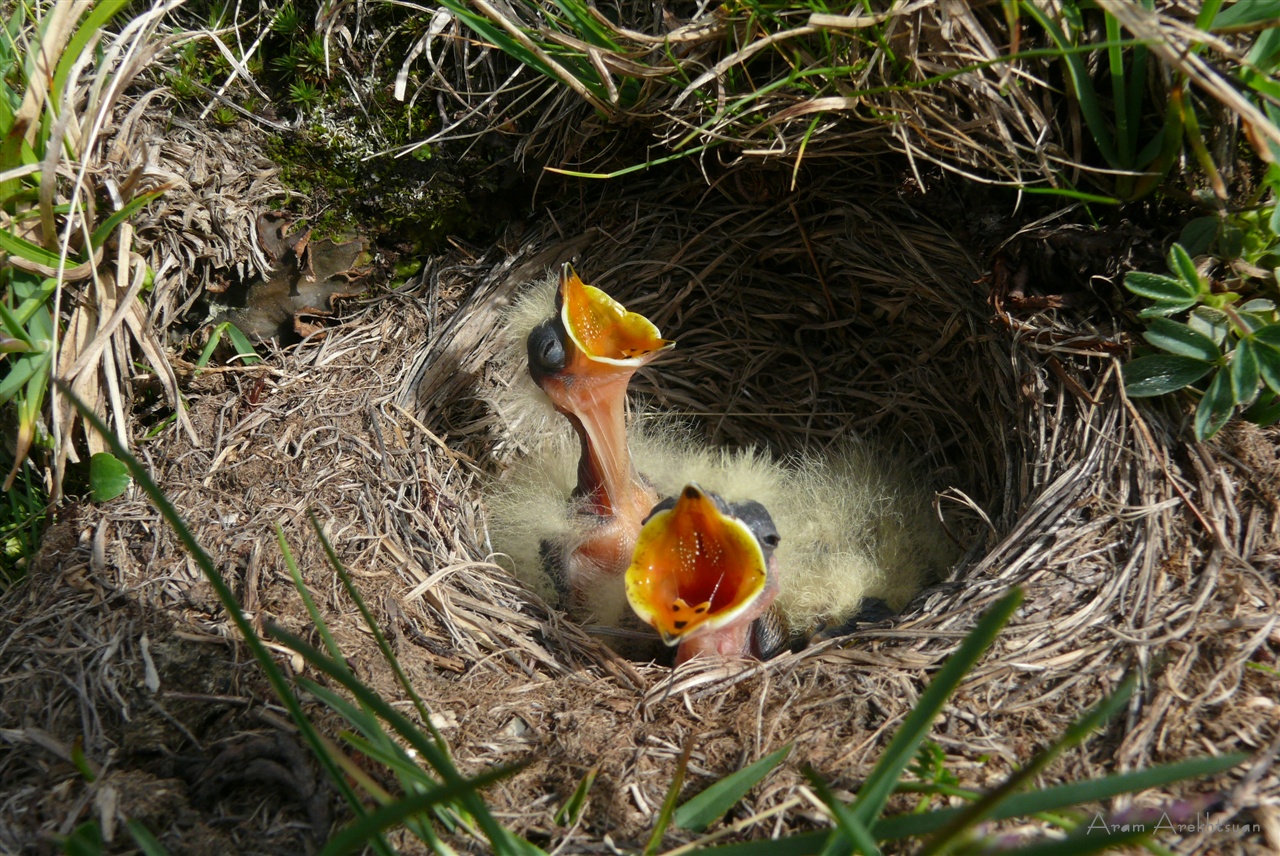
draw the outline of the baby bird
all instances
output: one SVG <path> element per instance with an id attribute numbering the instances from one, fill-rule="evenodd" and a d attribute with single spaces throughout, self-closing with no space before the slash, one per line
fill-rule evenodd
<path id="1" fill-rule="evenodd" d="M 867 443 L 849 440 L 835 452 L 777 462 L 755 453 L 705 452 L 685 446 L 667 457 L 694 480 L 679 490 L 678 498 L 663 501 L 643 526 L 626 577 L 626 594 L 635 613 L 677 651 L 677 663 L 703 654 L 764 659 L 789 646 L 806 643 L 820 632 L 842 629 L 877 612 L 900 611 L 917 591 L 949 566 L 955 552 L 933 511 L 929 494 L 911 477 L 909 468 Z M 647 437 L 637 435 L 632 442 L 642 467 L 651 462 Z M 669 474 L 654 469 L 660 486 Z"/>
<path id="2" fill-rule="evenodd" d="M 646 317 L 628 311 L 602 291 L 584 283 L 567 265 L 561 273 L 553 314 L 533 326 L 525 337 L 529 376 L 571 426 L 579 444 L 576 476 L 564 517 L 539 535 L 540 562 L 550 571 L 558 592 L 568 596 L 570 610 L 580 618 L 615 625 L 627 614 L 621 578 L 630 560 L 641 524 L 659 498 L 652 485 L 639 476 L 632 464 L 625 427 L 626 390 L 634 373 L 672 345 Z M 563 504 L 563 493 L 552 489 L 541 496 L 542 504 Z M 553 445 L 542 453 L 562 467 L 563 450 Z"/>
<path id="3" fill-rule="evenodd" d="M 665 645 L 678 645 L 676 665 L 698 655 L 710 655 L 767 658 L 779 644 L 776 622 L 762 619 L 778 594 L 778 573 L 774 554 L 780 538 L 769 512 L 755 500 L 732 504 L 690 482 L 676 498 L 668 498 L 658 505 L 643 526 L 625 579 L 628 601 L 639 618 L 657 630 Z"/>

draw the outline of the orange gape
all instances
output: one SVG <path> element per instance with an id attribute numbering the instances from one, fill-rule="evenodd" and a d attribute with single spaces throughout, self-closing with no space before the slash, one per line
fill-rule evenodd
<path id="1" fill-rule="evenodd" d="M 657 328 L 644 316 L 631 312 L 600 289 L 586 284 L 570 268 L 562 277 L 560 296 L 563 322 L 578 348 L 591 359 L 601 361 L 619 361 L 637 368 L 647 362 L 652 355 L 673 345 L 672 341 L 661 338 Z"/>
<path id="2" fill-rule="evenodd" d="M 723 635 L 746 638 L 739 630 L 760 614 L 772 599 L 766 591 L 770 581 L 767 558 L 755 536 L 745 523 L 721 511 L 712 498 L 693 483 L 686 486 L 674 506 L 654 513 L 644 525 L 637 540 L 632 562 L 626 572 L 627 597 L 637 615 L 656 629 L 666 644 L 684 647 L 686 642 Z"/>

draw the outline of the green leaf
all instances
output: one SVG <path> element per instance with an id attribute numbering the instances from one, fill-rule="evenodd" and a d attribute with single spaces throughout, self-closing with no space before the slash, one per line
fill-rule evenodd
<path id="1" fill-rule="evenodd" d="M 1228 292 L 1207 293 L 1200 295 L 1199 298 L 1204 304 L 1213 308 L 1221 308 L 1232 304 L 1239 300 L 1240 296 L 1237 292 Z"/>
<path id="2" fill-rule="evenodd" d="M 1226 259 L 1234 259 L 1239 258 L 1244 254 L 1245 234 L 1239 227 L 1231 223 L 1225 223 L 1222 227 L 1219 243 L 1218 252 L 1219 256 Z"/>
<path id="3" fill-rule="evenodd" d="M 1253 333 L 1252 338 L 1257 342 L 1273 348 L 1280 349 L 1280 325 L 1272 325 L 1259 329 Z"/>
<path id="4" fill-rule="evenodd" d="M 128 488 L 131 479 L 126 465 L 109 452 L 100 452 L 93 455 L 90 461 L 90 473 L 89 478 L 91 499 L 95 502 L 106 502 L 119 496 Z"/>
<path id="5" fill-rule="evenodd" d="M 878 817 L 902 773 L 914 758 L 920 745 L 927 736 L 934 720 L 956 688 L 989 647 L 1022 601 L 1022 590 L 1015 587 L 986 612 L 936 674 L 904 720 L 860 790 L 853 812 L 860 823 L 868 826 Z"/>
<path id="6" fill-rule="evenodd" d="M 1218 346 L 1212 339 L 1188 325 L 1163 318 L 1154 318 L 1149 321 L 1149 328 L 1143 335 L 1152 345 L 1171 353 L 1210 362 L 1218 360 L 1222 355 Z"/>
<path id="7" fill-rule="evenodd" d="M 23 354 L 15 359 L 9 358 L 10 366 L 9 371 L 0 383 L 0 404 L 6 403 L 21 391 L 28 381 L 39 373 L 47 373 L 52 363 L 52 351 Z"/>
<path id="8" fill-rule="evenodd" d="M 1138 315 L 1142 318 L 1162 317 L 1180 313 L 1195 306 L 1197 302 L 1194 298 L 1172 302 L 1163 301 L 1140 311 Z"/>
<path id="9" fill-rule="evenodd" d="M 1124 287 L 1131 292 L 1139 296 L 1158 301 L 1193 301 L 1198 292 L 1195 286 L 1169 276 L 1139 271 L 1132 271 L 1125 274 Z"/>
<path id="10" fill-rule="evenodd" d="M 1225 340 L 1230 327 L 1228 315 L 1222 310 L 1204 306 L 1197 306 L 1188 317 L 1187 324 L 1193 329 L 1212 340 L 1216 345 L 1221 346 Z"/>
<path id="11" fill-rule="evenodd" d="M 1062 784 L 1011 796 L 992 813 L 990 820 L 1004 820 L 1045 812 L 1057 811 L 1080 804 L 1101 802 L 1126 793 L 1133 793 L 1199 777 L 1215 775 L 1248 761 L 1251 756 L 1246 752 L 1216 757 L 1201 757 L 1085 781 Z M 829 834 L 825 831 L 800 834 L 777 840 L 766 840 L 708 848 L 700 852 L 722 856 L 817 856 Z M 961 807 L 926 812 L 896 815 L 880 820 L 870 828 L 876 840 L 894 840 L 929 834 L 943 828 L 965 809 Z"/>
<path id="12" fill-rule="evenodd" d="M 91 244 L 95 249 L 101 246 L 111 234 L 121 223 L 147 204 L 161 196 L 166 191 L 162 189 L 137 196 L 124 205 L 121 209 L 115 212 L 94 230 L 91 236 Z"/>
<path id="13" fill-rule="evenodd" d="M 1249 338 L 1253 345 L 1252 349 L 1257 360 L 1260 377 L 1267 387 L 1280 394 L 1280 349 L 1259 342 L 1258 333 Z"/>
<path id="14" fill-rule="evenodd" d="M 1211 29 L 1215 30 L 1226 27 L 1247 25 L 1274 18 L 1280 18 L 1280 0 L 1252 0 L 1246 3 L 1237 3 L 1222 10 L 1215 17 L 1211 25 Z"/>
<path id="15" fill-rule="evenodd" d="M 229 339 L 244 365 L 252 365 L 264 362 L 258 354 L 246 335 L 233 324 L 227 321 L 226 332 Z"/>
<path id="16" fill-rule="evenodd" d="M 1264 427 L 1274 424 L 1280 420 L 1280 397 L 1273 393 L 1266 393 L 1247 410 L 1242 415 L 1245 419 L 1258 425 Z"/>
<path id="17" fill-rule="evenodd" d="M 1248 53 L 1240 70 L 1240 76 L 1257 89 L 1257 83 L 1264 81 L 1266 77 L 1276 70 L 1277 58 L 1280 54 L 1280 30 L 1273 27 L 1261 31 Z M 1250 75 L 1254 79 L 1248 79 Z"/>
<path id="18" fill-rule="evenodd" d="M 826 782 L 811 769 L 806 769 L 805 773 L 815 792 L 830 812 L 836 824 L 836 829 L 832 831 L 822 852 L 822 856 L 839 856 L 846 853 L 858 853 L 864 856 L 878 856 L 881 852 L 867 826 L 850 808 L 837 799 Z"/>
<path id="19" fill-rule="evenodd" d="M 1180 244 L 1176 243 L 1171 248 L 1168 259 L 1169 267 L 1187 287 L 1191 288 L 1190 294 L 1198 294 L 1207 293 L 1208 289 L 1206 285 L 1202 280 L 1191 257 Z"/>
<path id="20" fill-rule="evenodd" d="M 0 322 L 8 335 L 27 346 L 24 350 L 34 350 L 34 344 L 20 321 L 8 308 L 4 301 L 0 298 Z"/>
<path id="21" fill-rule="evenodd" d="M 1215 435 L 1226 424 L 1233 412 L 1236 404 L 1228 371 L 1219 371 L 1210 384 L 1197 409 L 1194 428 L 1196 439 L 1203 441 Z"/>
<path id="22" fill-rule="evenodd" d="M 786 758 L 792 749 L 792 744 L 788 745 L 720 780 L 687 801 L 674 812 L 674 825 L 695 831 L 702 831 L 721 817 L 747 794 L 749 790 L 761 781 Z"/>
<path id="23" fill-rule="evenodd" d="M 360 850 L 381 833 L 405 822 L 413 816 L 438 804 L 474 794 L 478 789 L 511 776 L 526 765 L 518 763 L 510 766 L 491 768 L 472 778 L 438 786 L 409 796 L 404 796 L 363 816 L 344 827 L 331 838 L 320 852 L 320 856 L 336 856 Z M 508 852 L 543 853 L 540 849 L 527 842 L 516 840 L 508 832 L 502 839 Z"/>
<path id="24" fill-rule="evenodd" d="M 1247 403 L 1252 401 L 1257 391 L 1259 382 L 1259 362 L 1257 358 L 1254 344 L 1247 338 L 1240 341 L 1232 356 L 1230 367 L 1230 375 L 1233 399 L 1238 403 Z"/>
<path id="25" fill-rule="evenodd" d="M 108 444 L 114 454 L 128 466 L 133 477 L 174 531 L 201 570 L 280 700 L 289 711 L 292 719 L 352 811 L 359 818 L 367 814 L 364 804 L 348 784 L 345 774 L 329 755 L 326 745 L 304 712 L 293 690 L 229 587 L 170 501 L 156 484 L 147 470 L 106 426 L 98 415 L 75 396 L 65 382 L 55 381 L 59 390 L 72 404 L 80 415 Z M 379 854 L 390 856 L 391 848 L 383 839 L 376 838 L 370 843 Z M 388 705 L 380 713 L 392 723 L 404 717 Z M 441 774 L 447 778 L 456 774 L 451 765 Z M 381 701 L 376 695 L 371 694 L 374 700 Z"/>
<path id="26" fill-rule="evenodd" d="M 1134 359 L 1125 364 L 1122 369 L 1126 392 L 1132 398 L 1158 396 L 1181 389 L 1198 380 L 1214 368 L 1214 364 L 1186 356 L 1162 355 L 1153 355 Z"/>
<path id="27" fill-rule="evenodd" d="M 100 829 L 96 821 L 87 821 L 74 829 L 70 835 L 63 842 L 63 852 L 69 856 L 101 856 L 105 852 Z"/>
<path id="28" fill-rule="evenodd" d="M 0 229 L 0 250 L 17 256 L 28 261 L 56 269 L 61 261 L 61 257 L 56 253 L 51 252 L 4 229 Z M 79 263 L 68 257 L 67 267 L 74 267 Z"/>
<path id="29" fill-rule="evenodd" d="M 1217 237 L 1220 224 L 1219 218 L 1215 216 L 1205 216 L 1193 219 L 1184 226 L 1179 237 L 1179 243 L 1186 247 L 1189 253 L 1196 255 L 1205 253 L 1209 251 Z"/>
<path id="30" fill-rule="evenodd" d="M 643 856 L 652 856 L 658 852 L 663 838 L 673 818 L 679 793 L 683 783 L 692 749 L 692 734 L 687 739 L 683 750 L 677 761 L 673 776 L 656 818 L 648 840 L 643 851 Z"/>
<path id="31" fill-rule="evenodd" d="M 57 287 L 57 281 L 52 278 L 37 279 L 34 275 L 24 273 L 14 276 L 12 282 L 14 294 L 22 301 L 12 313 L 18 324 L 26 325 L 41 308 L 45 308 Z"/>

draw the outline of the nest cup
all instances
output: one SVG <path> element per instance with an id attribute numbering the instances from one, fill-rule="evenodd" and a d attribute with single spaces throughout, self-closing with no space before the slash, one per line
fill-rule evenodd
<path id="1" fill-rule="evenodd" d="M 738 810 L 744 818 L 804 795 L 803 762 L 838 788 L 856 789 L 935 668 L 991 602 L 1015 583 L 1027 591 L 1024 607 L 944 711 L 933 732 L 976 786 L 1016 768 L 1118 684 L 1130 664 L 1152 676 L 1144 700 L 1124 726 L 1064 755 L 1044 776 L 1053 783 L 1202 753 L 1206 739 L 1226 748 L 1268 745 L 1279 729 L 1267 673 L 1245 667 L 1268 644 L 1276 615 L 1275 437 L 1249 428 L 1227 432 L 1220 443 L 1187 445 L 1178 408 L 1127 403 L 1120 391 L 1115 332 L 1064 314 L 1005 315 L 986 303 L 985 260 L 898 193 L 900 183 L 848 172 L 805 177 L 793 193 L 789 173 L 751 169 L 751 194 L 660 178 L 592 189 L 478 257 L 459 252 L 429 260 L 421 281 L 370 302 L 323 339 L 308 341 L 259 368 L 206 373 L 186 386 L 194 432 L 165 432 L 143 447 L 160 484 L 248 609 L 302 635 L 314 632 L 279 554 L 278 524 L 345 654 L 367 682 L 394 704 L 402 693 L 339 587 L 307 520 L 312 511 L 326 529 L 462 766 L 529 762 L 485 796 L 513 830 L 576 852 L 594 852 L 604 834 L 631 843 L 646 838 L 686 738 L 696 739 L 684 796 L 790 742 L 794 753 Z M 761 663 L 692 662 L 678 670 L 625 661 L 490 562 L 480 485 L 522 453 L 485 405 L 486 391 L 511 381 L 497 327 L 518 290 L 572 258 L 582 274 L 680 341 L 675 352 L 634 384 L 646 407 L 690 421 L 707 444 L 817 454 L 856 432 L 910 460 L 934 490 L 963 555 L 945 579 L 924 590 L 893 623 Z M 8 627 L 0 675 L 23 675 L 24 693 L 0 696 L 0 712 L 96 759 L 114 750 L 114 770 L 154 789 L 177 775 L 158 761 L 187 751 L 194 737 L 212 758 L 240 735 L 272 727 L 253 713 L 269 692 L 240 667 L 228 622 L 179 542 L 144 497 L 132 495 L 64 517 L 49 535 L 28 587 L 0 601 Z M 553 817 L 591 768 L 599 771 L 577 829 L 558 828 Z M 37 742 L 10 753 L 24 764 L 11 787 L 49 793 Z M 236 835 L 273 837 L 282 853 L 303 850 L 298 826 L 237 830 Z M 809 823 L 792 811 L 742 827 L 754 839 Z M 1244 806 L 1280 793 L 1274 774 L 1263 770 L 1241 794 Z M 245 817 L 262 797 L 228 786 L 221 800 Z M 30 829 L 60 821 L 47 806 L 30 814 Z M 180 782 L 169 788 L 178 804 L 195 800 Z M 1236 793 L 1233 779 L 1194 786 Z"/>

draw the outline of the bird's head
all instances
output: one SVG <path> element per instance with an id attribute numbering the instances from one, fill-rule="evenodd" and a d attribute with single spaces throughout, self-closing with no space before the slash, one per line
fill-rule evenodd
<path id="1" fill-rule="evenodd" d="M 589 511 L 602 516 L 613 516 L 624 510 L 637 527 L 653 501 L 652 495 L 639 486 L 632 470 L 626 440 L 624 418 L 627 385 L 634 372 L 675 344 L 661 337 L 657 327 L 644 316 L 630 311 L 598 288 L 585 284 L 567 264 L 561 274 L 556 314 L 535 327 L 527 337 L 529 373 L 557 410 L 569 419 L 581 439 L 583 453 L 580 460 L 577 495 L 584 497 Z"/>
<path id="2" fill-rule="evenodd" d="M 729 503 L 691 482 L 675 497 L 660 502 L 643 525 L 626 576 L 626 594 L 635 613 L 657 631 L 667 645 L 678 645 L 677 663 L 706 652 L 726 656 L 753 656 L 751 624 L 769 608 L 779 589 L 773 554 L 780 538 L 768 511 L 758 502 Z"/>
<path id="3" fill-rule="evenodd" d="M 623 374 L 627 377 L 674 345 L 673 341 L 662 338 L 658 328 L 644 316 L 630 311 L 599 288 L 584 283 L 568 264 L 564 266 L 556 301 L 556 314 L 536 326 L 527 337 L 529 371 L 536 383 L 545 390 L 553 379 L 561 380 L 569 386 L 589 386 L 591 381 Z"/>

